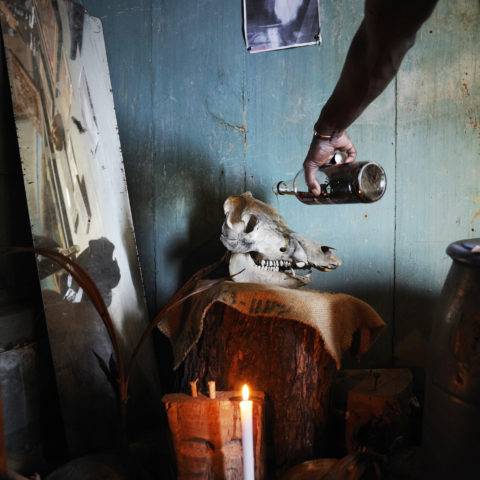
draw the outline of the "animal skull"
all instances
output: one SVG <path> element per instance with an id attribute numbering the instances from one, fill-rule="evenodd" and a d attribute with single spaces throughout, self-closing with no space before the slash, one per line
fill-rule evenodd
<path id="1" fill-rule="evenodd" d="M 235 282 L 244 282 L 263 283 L 293 288 L 301 287 L 310 281 L 310 273 L 312 267 L 322 271 L 330 271 L 341 265 L 341 261 L 335 256 L 330 247 L 322 246 L 291 231 L 283 219 L 274 208 L 254 198 L 249 191 L 238 196 L 230 196 L 224 203 L 225 220 L 222 227 L 221 240 L 225 247 L 232 253 L 230 259 L 229 270 Z M 306 274 L 300 275 L 298 270 L 307 270 Z"/>

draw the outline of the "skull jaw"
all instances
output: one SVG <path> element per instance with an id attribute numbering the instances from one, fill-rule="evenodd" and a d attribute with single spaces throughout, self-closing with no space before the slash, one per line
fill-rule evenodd
<path id="1" fill-rule="evenodd" d="M 256 283 L 272 285 L 290 288 L 300 288 L 310 282 L 310 275 L 296 276 L 283 272 L 266 270 L 256 265 L 250 254 L 236 253 L 232 253 L 229 264 L 229 272 L 235 282 L 248 283 Z"/>

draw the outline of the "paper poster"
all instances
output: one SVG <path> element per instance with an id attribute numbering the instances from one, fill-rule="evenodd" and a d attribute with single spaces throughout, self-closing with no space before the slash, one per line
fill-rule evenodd
<path id="1" fill-rule="evenodd" d="M 318 5 L 318 0 L 244 0 L 244 26 L 247 49 L 252 53 L 282 49 L 315 44 L 320 43 L 320 23 Z"/>

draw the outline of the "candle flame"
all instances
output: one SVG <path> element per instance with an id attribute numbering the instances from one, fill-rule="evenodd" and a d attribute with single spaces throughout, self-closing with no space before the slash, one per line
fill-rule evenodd
<path id="1" fill-rule="evenodd" d="M 242 390 L 242 396 L 244 401 L 247 401 L 249 398 L 249 388 L 247 384 L 244 384 Z"/>

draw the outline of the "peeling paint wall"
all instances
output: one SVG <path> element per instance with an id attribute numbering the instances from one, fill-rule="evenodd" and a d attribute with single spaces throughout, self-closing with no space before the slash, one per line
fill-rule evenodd
<path id="1" fill-rule="evenodd" d="M 389 182 L 387 195 L 377 205 L 308 207 L 288 197 L 277 200 L 271 192 L 272 182 L 293 176 L 301 165 L 316 117 L 336 83 L 349 43 L 362 17 L 363 2 L 357 0 L 321 1 L 323 45 L 254 55 L 246 53 L 243 40 L 241 1 L 202 0 L 195 2 L 175 2 L 163 0 L 85 0 L 89 12 L 102 18 L 131 201 L 149 306 L 152 314 L 168 297 L 186 275 L 223 251 L 217 239 L 222 219 L 222 203 L 226 196 L 249 189 L 257 196 L 275 205 L 294 229 L 337 248 L 345 264 L 337 272 L 316 275 L 316 288 L 352 293 L 370 302 L 388 321 L 387 331 L 364 362 L 371 365 L 422 365 L 424 349 L 439 292 L 450 262 L 444 252 L 448 243 L 460 238 L 480 236 L 480 134 L 479 123 L 480 91 L 478 50 L 480 46 L 480 6 L 478 0 L 441 1 L 432 17 L 423 28 L 398 77 L 349 130 L 361 158 L 378 161 L 385 167 Z"/>

